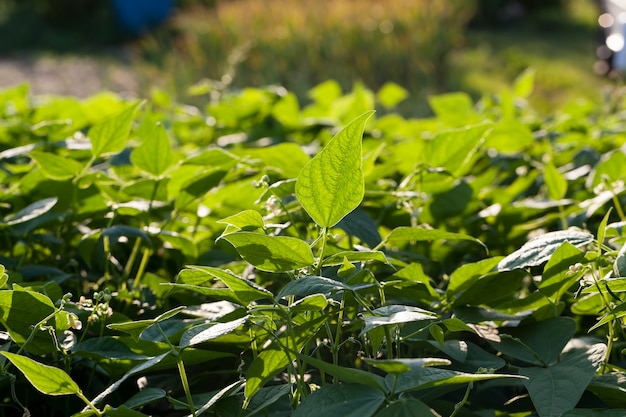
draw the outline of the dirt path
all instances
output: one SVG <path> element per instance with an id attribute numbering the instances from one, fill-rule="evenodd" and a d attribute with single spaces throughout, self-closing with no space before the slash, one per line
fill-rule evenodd
<path id="1" fill-rule="evenodd" d="M 85 56 L 65 56 L 41 55 L 16 58 L 0 57 L 0 89 L 26 82 L 30 84 L 32 93 L 36 94 L 71 95 L 79 97 L 85 97 L 102 90 L 110 90 L 115 92 L 136 94 L 139 89 L 139 82 L 138 77 L 132 69 L 130 65 L 114 59 Z"/>

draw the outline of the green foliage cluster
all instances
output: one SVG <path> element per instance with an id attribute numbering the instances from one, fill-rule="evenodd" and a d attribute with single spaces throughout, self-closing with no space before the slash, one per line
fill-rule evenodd
<path id="1" fill-rule="evenodd" d="M 525 103 L 533 88 L 533 71 L 527 71 L 503 94 L 474 103 L 462 92 L 437 96 L 428 101 L 435 115 L 426 119 L 404 118 L 393 112 L 407 91 L 388 83 L 375 93 L 359 86 L 346 94 L 331 80 L 309 91 L 311 102 L 302 107 L 294 95 L 280 88 L 250 88 L 234 92 L 212 91 L 211 101 L 202 108 L 175 103 L 161 91 L 144 103 L 105 93 L 82 100 L 66 97 L 31 97 L 25 85 L 0 92 L 0 339 L 0 415 L 153 416 L 190 415 L 239 416 L 475 416 L 606 417 L 626 414 L 625 314 L 626 270 L 624 195 L 625 137 L 622 102 L 601 109 L 574 102 L 557 115 L 537 115 Z"/>

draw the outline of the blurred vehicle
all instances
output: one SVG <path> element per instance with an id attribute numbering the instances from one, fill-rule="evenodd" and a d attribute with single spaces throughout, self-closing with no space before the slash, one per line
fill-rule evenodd
<path id="1" fill-rule="evenodd" d="M 614 70 L 618 71 L 622 71 L 626 70 L 626 50 L 625 46 L 626 26 L 626 0 L 599 0 L 600 14 L 598 20 L 601 36 L 600 43 L 596 51 L 596 55 L 598 59 L 594 66 L 595 73 L 606 75 Z"/>

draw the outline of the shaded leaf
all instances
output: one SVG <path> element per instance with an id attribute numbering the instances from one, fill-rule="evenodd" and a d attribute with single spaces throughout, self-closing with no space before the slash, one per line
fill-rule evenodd
<path id="1" fill-rule="evenodd" d="M 575 349 L 566 353 L 560 362 L 546 368 L 520 368 L 520 374 L 529 378 L 524 383 L 530 395 L 532 401 L 540 417 L 560 417 L 564 413 L 574 408 L 580 399 L 587 386 L 591 381 L 606 351 L 606 346 L 602 344 L 597 344 L 585 349 Z"/>
<path id="2" fill-rule="evenodd" d="M 550 232 L 530 240 L 519 249 L 505 257 L 498 265 L 498 271 L 506 271 L 518 268 L 523 268 L 540 265 L 548 260 L 557 249 L 565 242 L 567 242 L 576 247 L 580 247 L 590 243 L 594 240 L 593 235 L 587 232 L 572 230 L 562 231 Z"/>
<path id="3" fill-rule="evenodd" d="M 380 391 L 376 389 L 365 385 L 357 384 L 332 384 L 325 386 L 306 397 L 293 413 L 291 417 L 308 417 L 331 416 L 356 417 L 369 417 L 374 415 L 385 400 L 384 394 Z"/>

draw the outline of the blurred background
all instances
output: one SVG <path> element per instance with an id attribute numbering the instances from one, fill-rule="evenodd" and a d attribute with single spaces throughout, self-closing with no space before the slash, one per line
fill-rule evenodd
<path id="1" fill-rule="evenodd" d="M 598 69 L 596 51 L 602 36 L 598 24 L 601 4 L 591 0 L 153 0 L 0 0 L 0 88 L 28 81 L 34 94 L 68 94 L 84 97 L 104 89 L 142 97 L 161 95 L 192 104 L 210 90 L 282 85 L 305 102 L 310 88 L 328 79 L 336 79 L 346 92 L 361 84 L 376 91 L 390 81 L 403 87 L 410 93 L 399 109 L 414 116 L 429 113 L 425 98 L 436 93 L 462 90 L 477 98 L 506 89 L 519 74 L 529 67 L 535 71 L 535 91 L 529 100 L 539 111 L 549 111 L 572 100 L 586 100 L 597 105 L 612 87 L 621 84 L 619 77 L 606 77 L 604 69 Z"/>

